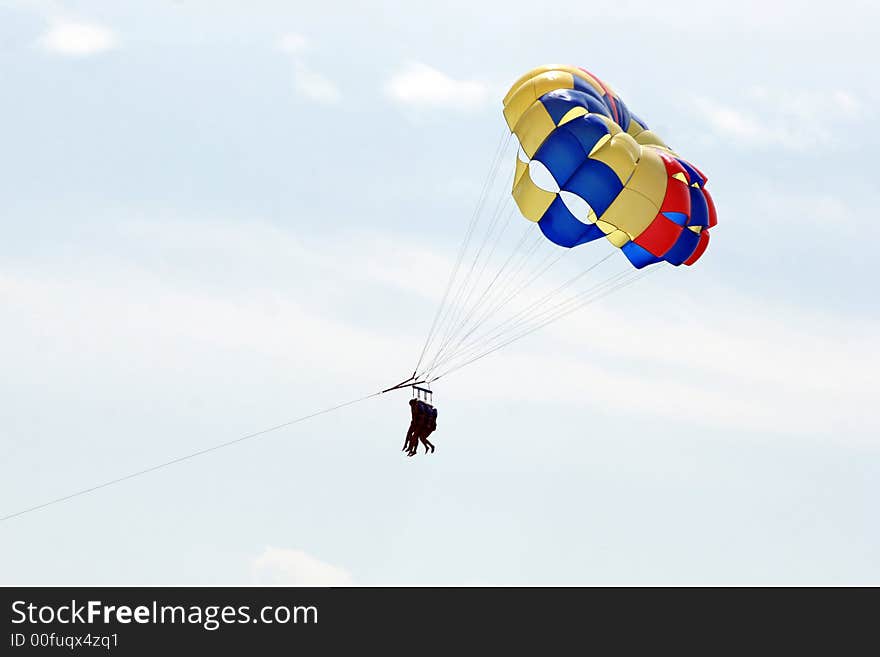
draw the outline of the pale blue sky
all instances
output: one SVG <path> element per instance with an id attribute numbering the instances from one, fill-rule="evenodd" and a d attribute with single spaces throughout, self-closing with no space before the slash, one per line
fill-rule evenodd
<path id="1" fill-rule="evenodd" d="M 407 421 L 406 396 L 382 398 L 0 525 L 0 583 L 327 583 L 392 584 L 879 583 L 880 424 L 875 411 L 880 327 L 875 276 L 877 93 L 868 65 L 878 58 L 877 11 L 870 2 L 611 3 L 607 8 L 526 3 L 415 3 L 195 2 L 0 2 L 0 363 L 0 516 L 98 482 L 373 391 L 410 373 L 503 125 L 499 100 L 510 83 L 529 68 L 554 61 L 582 65 L 609 81 L 639 116 L 708 175 L 720 218 L 708 253 L 695 268 L 663 272 L 439 383 L 437 454 L 407 461 L 398 451 Z"/>

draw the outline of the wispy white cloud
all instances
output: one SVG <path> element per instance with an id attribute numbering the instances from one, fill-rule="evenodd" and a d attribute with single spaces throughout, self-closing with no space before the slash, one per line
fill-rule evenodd
<path id="1" fill-rule="evenodd" d="M 846 115 L 854 117 L 862 115 L 865 110 L 865 106 L 853 93 L 841 90 L 833 91 L 831 97 L 835 106 Z"/>
<path id="2" fill-rule="evenodd" d="M 350 573 L 343 569 L 320 560 L 301 550 L 273 547 L 269 546 L 252 561 L 251 566 L 256 583 L 291 586 L 316 586 L 320 587 L 335 586 L 353 586 L 353 579 Z"/>
<path id="3" fill-rule="evenodd" d="M 298 93 L 303 97 L 314 102 L 325 104 L 332 104 L 338 102 L 342 96 L 341 90 L 333 80 L 313 68 L 306 60 L 304 55 L 311 47 L 309 39 L 304 35 L 297 33 L 289 33 L 282 36 L 278 41 L 277 46 L 279 50 L 291 56 L 294 64 L 294 86 Z"/>
<path id="4" fill-rule="evenodd" d="M 782 147 L 791 150 L 799 151 L 835 143 L 835 135 L 826 127 L 829 116 L 835 119 L 834 123 L 859 120 L 865 116 L 865 106 L 853 92 L 838 89 L 826 92 L 790 91 L 771 90 L 765 87 L 754 87 L 746 92 L 743 98 L 732 102 L 703 96 L 695 98 L 694 106 L 698 115 L 704 120 L 718 137 L 730 141 L 735 145 L 760 148 Z"/>
<path id="5" fill-rule="evenodd" d="M 281 51 L 295 54 L 299 54 L 307 50 L 309 46 L 309 40 L 304 35 L 296 33 L 287 33 L 280 38 L 278 42 L 278 47 Z"/>
<path id="6" fill-rule="evenodd" d="M 457 110 L 473 110 L 485 106 L 490 98 L 489 86 L 482 81 L 457 79 L 437 69 L 420 62 L 411 62 L 390 77 L 385 84 L 385 92 L 388 98 L 397 103 L 408 106 L 422 108 L 436 107 Z"/>
<path id="7" fill-rule="evenodd" d="M 52 25 L 38 40 L 39 46 L 50 52 L 66 56 L 75 56 L 79 57 L 93 55 L 113 49 L 118 45 L 118 37 L 113 30 L 100 24 L 83 22 L 59 22 Z"/>
<path id="8" fill-rule="evenodd" d="M 295 66 L 295 86 L 297 90 L 303 97 L 316 102 L 330 104 L 338 102 L 342 96 L 340 89 L 331 79 L 316 71 L 304 62 L 299 61 Z"/>
<path id="9" fill-rule="evenodd" d="M 760 120 L 749 112 L 726 105 L 710 99 L 701 97 L 697 99 L 696 106 L 703 117 L 718 134 L 751 142 L 755 142 L 767 136 L 770 132 L 769 128 L 763 125 Z"/>
<path id="10" fill-rule="evenodd" d="M 842 197 L 823 191 L 795 193 L 790 193 L 777 189 L 759 195 L 756 207 L 761 207 L 763 216 L 772 216 L 776 226 L 786 225 L 803 230 L 805 225 L 818 230 L 817 234 L 825 234 L 829 237 L 841 234 L 850 230 L 864 233 L 865 229 L 873 229 L 876 225 L 873 219 L 854 209 Z"/>

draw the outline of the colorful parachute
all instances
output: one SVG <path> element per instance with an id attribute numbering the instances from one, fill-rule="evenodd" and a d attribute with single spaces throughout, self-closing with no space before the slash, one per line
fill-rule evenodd
<path id="1" fill-rule="evenodd" d="M 515 82 L 503 100 L 506 123 L 521 145 L 511 192 L 521 213 L 539 226 L 546 238 L 563 247 L 572 247 L 603 237 L 621 250 L 637 269 L 663 261 L 676 265 L 691 265 L 704 253 L 709 241 L 709 229 L 717 223 L 715 207 L 706 186 L 707 179 L 697 168 L 676 154 L 636 116 L 606 84 L 582 68 L 560 65 L 535 68 Z"/>

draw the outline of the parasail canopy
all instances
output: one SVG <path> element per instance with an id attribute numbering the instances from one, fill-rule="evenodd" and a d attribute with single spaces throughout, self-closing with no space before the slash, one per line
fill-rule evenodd
<path id="1" fill-rule="evenodd" d="M 546 238 L 568 249 L 603 237 L 622 251 L 634 267 L 641 268 L 660 262 L 691 265 L 703 255 L 709 242 L 709 229 L 717 223 L 715 207 L 706 185 L 707 179 L 698 168 L 676 154 L 638 118 L 606 83 L 582 68 L 563 65 L 537 67 L 516 80 L 504 98 L 504 118 L 520 145 L 511 193 L 523 217 L 537 223 Z"/>

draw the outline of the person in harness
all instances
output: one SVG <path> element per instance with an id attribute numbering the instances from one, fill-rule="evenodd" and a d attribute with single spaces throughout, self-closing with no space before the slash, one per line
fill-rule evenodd
<path id="1" fill-rule="evenodd" d="M 425 453 L 434 452 L 435 446 L 427 440 L 428 436 L 436 430 L 437 410 L 431 405 L 419 399 L 411 399 L 409 402 L 412 418 L 402 451 L 406 452 L 408 456 L 414 456 L 418 451 L 419 441 L 425 446 Z"/>
<path id="2" fill-rule="evenodd" d="M 435 446 L 427 440 L 428 436 L 432 434 L 437 428 L 437 420 L 438 410 L 433 406 L 428 404 L 428 416 L 426 424 L 426 428 L 423 435 L 418 437 L 425 446 L 425 450 L 427 454 L 429 446 L 432 453 L 435 451 Z"/>

